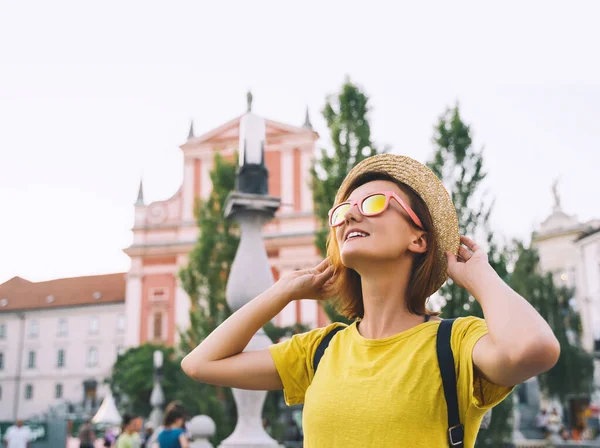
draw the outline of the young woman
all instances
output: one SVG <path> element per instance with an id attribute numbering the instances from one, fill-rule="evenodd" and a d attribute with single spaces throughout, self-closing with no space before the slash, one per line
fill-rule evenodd
<path id="1" fill-rule="evenodd" d="M 160 448 L 188 448 L 188 439 L 185 433 L 184 425 L 185 419 L 185 415 L 181 408 L 176 406 L 168 408 L 164 417 L 164 427 L 159 433 L 157 441 Z"/>
<path id="2" fill-rule="evenodd" d="M 329 220 L 328 258 L 312 269 L 291 272 L 231 316 L 182 361 L 184 372 L 198 381 L 237 388 L 271 390 L 283 388 L 287 405 L 304 403 L 303 422 L 305 448 L 336 447 L 441 447 L 449 445 L 447 410 L 436 354 L 436 333 L 441 319 L 427 308 L 427 299 L 439 289 L 448 276 L 472 295 L 482 306 L 486 320 L 472 317 L 456 319 L 452 329 L 451 344 L 455 363 L 460 421 L 464 426 L 464 447 L 473 447 L 483 414 L 506 397 L 513 386 L 553 367 L 561 349 L 550 328 L 530 304 L 506 285 L 488 264 L 486 253 L 472 240 L 458 234 L 458 220 L 452 201 L 439 179 L 425 166 L 407 157 L 389 154 L 370 157 L 352 169 L 340 187 Z M 326 335 L 340 324 L 336 323 L 302 334 L 263 350 L 243 352 L 253 334 L 292 301 L 309 298 L 321 300 L 336 296 L 338 311 L 355 321 L 332 338 L 315 375 L 313 361 L 315 350 Z"/>

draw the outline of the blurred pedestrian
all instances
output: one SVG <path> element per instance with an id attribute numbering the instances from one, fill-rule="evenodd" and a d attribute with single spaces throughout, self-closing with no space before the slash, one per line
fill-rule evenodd
<path id="1" fill-rule="evenodd" d="M 142 423 L 141 417 L 134 415 L 125 415 L 123 418 L 123 430 L 117 439 L 115 448 L 141 448 L 141 439 L 139 433 Z"/>
<path id="2" fill-rule="evenodd" d="M 146 442 L 146 448 L 158 448 L 158 437 L 164 428 L 164 426 L 160 425 L 155 429 L 150 437 Z M 173 409 L 178 409 L 185 417 L 186 422 L 188 418 L 187 413 L 184 408 L 182 403 L 178 400 L 174 400 L 169 403 L 165 409 L 165 415 L 169 413 Z"/>
<path id="3" fill-rule="evenodd" d="M 29 448 L 31 439 L 31 433 L 28 427 L 24 425 L 22 420 L 17 420 L 15 425 L 13 425 L 8 428 L 3 440 L 6 448 Z"/>
<path id="4" fill-rule="evenodd" d="M 90 420 L 86 420 L 81 426 L 78 435 L 80 444 L 79 447 L 82 448 L 94 448 L 95 434 L 94 429 Z"/>
<path id="5" fill-rule="evenodd" d="M 106 448 L 111 448 L 115 444 L 116 440 L 115 432 L 117 432 L 111 428 L 107 428 L 105 431 L 103 441 L 104 439 L 103 447 Z"/>
<path id="6" fill-rule="evenodd" d="M 549 417 L 546 409 L 541 409 L 536 416 L 534 420 L 534 426 L 542 432 L 544 437 L 546 437 L 548 432 L 548 428 L 547 428 L 549 420 Z"/>
<path id="7" fill-rule="evenodd" d="M 151 422 L 147 422 L 144 426 L 144 432 L 142 436 L 142 448 L 151 448 L 150 441 L 151 441 L 154 430 L 153 426 Z"/>
<path id="8" fill-rule="evenodd" d="M 164 419 L 164 428 L 160 433 L 158 437 L 159 448 L 188 448 L 188 440 L 185 429 L 185 413 L 178 407 L 173 407 L 166 412 Z"/>

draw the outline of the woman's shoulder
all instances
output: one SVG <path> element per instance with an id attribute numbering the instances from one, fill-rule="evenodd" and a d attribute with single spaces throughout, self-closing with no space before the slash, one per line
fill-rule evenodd
<path id="1" fill-rule="evenodd" d="M 464 317 L 460 317 L 455 320 L 453 327 L 462 329 L 487 328 L 486 324 L 485 319 L 475 316 L 466 316 Z"/>
<path id="2" fill-rule="evenodd" d="M 457 350 L 462 346 L 471 346 L 482 337 L 488 333 L 488 331 L 485 319 L 474 316 L 458 317 L 453 324 L 451 338 L 453 350 Z"/>
<path id="3" fill-rule="evenodd" d="M 329 334 L 337 329 L 342 330 L 346 329 L 349 326 L 340 322 L 333 322 L 331 324 L 308 331 L 307 332 L 294 335 L 295 338 L 303 339 L 307 343 L 318 343 L 322 340 Z"/>
<path id="4" fill-rule="evenodd" d="M 335 322 L 326 326 L 314 329 L 303 333 L 299 333 L 292 336 L 291 339 L 285 340 L 271 346 L 271 352 L 292 352 L 304 356 L 309 355 L 311 356 L 324 338 L 333 331 L 339 328 L 342 330 L 348 327 L 345 323 Z"/>

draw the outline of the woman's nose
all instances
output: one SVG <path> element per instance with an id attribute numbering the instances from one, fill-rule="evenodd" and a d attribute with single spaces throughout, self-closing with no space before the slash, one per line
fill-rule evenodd
<path id="1" fill-rule="evenodd" d="M 358 204 L 354 204 L 348 209 L 344 215 L 344 218 L 346 222 L 350 222 L 351 220 L 358 221 L 362 218 L 362 214 L 360 212 L 358 208 Z"/>

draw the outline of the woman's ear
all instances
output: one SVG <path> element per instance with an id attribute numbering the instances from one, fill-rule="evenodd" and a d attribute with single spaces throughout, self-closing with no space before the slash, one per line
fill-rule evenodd
<path id="1" fill-rule="evenodd" d="M 421 230 L 415 231 L 411 237 L 412 238 L 408 248 L 408 250 L 412 252 L 421 254 L 426 252 L 428 247 L 427 236 L 427 232 Z"/>

